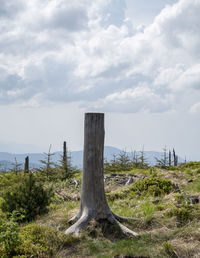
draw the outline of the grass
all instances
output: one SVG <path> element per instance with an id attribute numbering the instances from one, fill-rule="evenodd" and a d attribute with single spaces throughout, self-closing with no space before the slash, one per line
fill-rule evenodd
<path id="1" fill-rule="evenodd" d="M 140 222 L 128 222 L 123 224 L 134 231 L 139 233 L 139 237 L 135 238 L 126 237 L 120 233 L 119 229 L 110 225 L 92 222 L 86 229 L 82 231 L 79 237 L 67 237 L 63 233 L 68 226 L 68 219 L 78 212 L 80 204 L 80 187 L 76 188 L 70 185 L 69 182 L 57 181 L 53 186 L 55 194 L 50 206 L 47 214 L 37 217 L 35 221 L 20 226 L 20 233 L 23 243 L 18 250 L 18 257 L 42 257 L 108 257 L 106 258 L 127 256 L 138 257 L 186 257 L 200 257 L 200 206 L 198 203 L 193 205 L 188 202 L 188 196 L 193 195 L 200 196 L 200 163 L 186 164 L 176 168 L 167 170 L 156 168 L 146 169 L 136 169 L 128 172 L 124 171 L 119 173 L 136 174 L 147 175 L 152 181 L 144 180 L 129 186 L 121 186 L 107 181 L 105 184 L 109 205 L 112 211 L 121 216 L 141 218 Z M 1 181 L 0 203 L 2 203 L 1 192 L 17 183 L 17 175 L 5 174 L 7 175 L 0 175 Z M 156 182 L 155 178 L 168 180 L 174 184 L 178 184 L 180 193 L 173 186 L 170 190 L 163 191 L 163 184 L 156 184 L 157 188 L 149 186 L 149 182 Z M 135 185 L 142 187 L 139 192 L 135 191 Z M 162 188 L 158 195 L 153 193 Z M 80 180 L 80 173 L 75 176 Z M 141 189 L 144 189 L 143 193 L 141 195 Z M 162 183 L 167 181 L 160 180 Z M 0 214 L 3 216 L 1 209 Z"/>

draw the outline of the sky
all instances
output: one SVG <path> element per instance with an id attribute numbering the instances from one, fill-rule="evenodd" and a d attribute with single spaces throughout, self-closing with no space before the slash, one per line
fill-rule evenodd
<path id="1" fill-rule="evenodd" d="M 97 0 L 93 1 L 85 0 L 75 0 L 71 1 L 59 0 L 34 0 L 30 1 L 22 0 L 0 0 L 0 115 L 1 119 L 0 134 L 0 151 L 16 153 L 47 151 L 51 143 L 53 151 L 62 150 L 62 141 L 67 140 L 70 151 L 83 149 L 83 121 L 85 112 L 104 112 L 106 133 L 105 144 L 128 150 L 141 150 L 143 146 L 145 150 L 161 151 L 165 146 L 169 149 L 175 148 L 176 152 L 181 156 L 191 160 L 200 160 L 200 44 L 200 0 Z"/>

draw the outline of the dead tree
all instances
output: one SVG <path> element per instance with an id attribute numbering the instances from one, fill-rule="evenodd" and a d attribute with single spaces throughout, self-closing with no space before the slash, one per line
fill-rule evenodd
<path id="1" fill-rule="evenodd" d="M 170 168 L 172 163 L 171 162 L 171 151 L 169 149 L 169 166 Z"/>
<path id="2" fill-rule="evenodd" d="M 87 226 L 89 222 L 93 219 L 97 221 L 107 221 L 113 224 L 117 224 L 125 234 L 129 234 L 137 237 L 137 234 L 121 224 L 118 220 L 128 220 L 132 218 L 126 218 L 116 215 L 111 211 L 109 207 L 105 196 L 104 185 L 104 176 L 103 165 L 104 159 L 103 155 L 104 151 L 104 113 L 85 113 L 84 136 L 84 149 L 83 166 L 82 185 L 81 200 L 80 209 L 77 215 L 73 217 L 69 222 L 76 222 L 64 232 L 67 234 L 73 234 L 77 235 L 81 229 Z"/>
<path id="3" fill-rule="evenodd" d="M 178 156 L 176 154 L 174 148 L 173 150 L 173 154 L 174 166 L 178 166 Z"/>
<path id="4" fill-rule="evenodd" d="M 28 155 L 25 159 L 24 171 L 25 173 L 29 173 L 29 157 Z"/>
<path id="5" fill-rule="evenodd" d="M 63 150 L 62 161 L 61 159 L 63 173 L 62 174 L 62 179 L 67 179 L 71 178 L 72 174 L 71 158 L 71 157 L 68 152 L 67 145 L 66 141 L 64 141 L 63 146 Z"/>
<path id="6" fill-rule="evenodd" d="M 62 161 L 62 165 L 64 172 L 65 175 L 63 177 L 65 180 L 68 176 L 68 171 L 69 173 L 68 168 L 68 163 L 67 150 L 67 146 L 66 141 L 64 141 L 63 146 L 63 152 Z"/>

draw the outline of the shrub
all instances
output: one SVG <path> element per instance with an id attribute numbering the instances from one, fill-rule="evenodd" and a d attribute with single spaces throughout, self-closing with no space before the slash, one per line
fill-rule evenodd
<path id="1" fill-rule="evenodd" d="M 198 161 L 192 161 L 190 162 L 185 164 L 181 164 L 181 166 L 179 167 L 183 168 L 187 168 L 196 169 L 200 168 L 200 162 Z"/>
<path id="2" fill-rule="evenodd" d="M 22 244 L 17 248 L 17 253 L 21 255 L 25 255 L 27 257 L 51 257 L 55 255 L 55 252 L 63 248 L 64 247 L 71 246 L 75 241 L 76 243 L 77 239 L 70 235 L 68 236 L 54 229 L 52 229 L 46 226 L 33 223 L 26 226 L 21 229 L 20 234 L 22 240 Z"/>
<path id="3" fill-rule="evenodd" d="M 3 206 L 5 201 L 1 196 L 0 199 L 0 212 L 2 210 L 2 206 Z"/>
<path id="4" fill-rule="evenodd" d="M 173 214 L 176 218 L 180 226 L 184 225 L 189 221 L 192 219 L 192 212 L 190 207 L 188 206 L 182 206 L 179 208 L 174 208 L 173 210 Z"/>
<path id="5" fill-rule="evenodd" d="M 6 221 L 5 217 L 1 217 L 0 220 L 0 256 L 3 257 L 14 257 L 12 256 L 16 254 L 16 249 L 21 243 L 21 239 L 19 235 L 19 228 L 18 224 L 15 219 L 15 217 L 16 213 L 13 213 L 8 221 L 7 219 Z"/>
<path id="6" fill-rule="evenodd" d="M 12 191 L 6 192 L 3 197 L 5 201 L 2 206 L 2 210 L 6 212 L 11 213 L 15 210 L 23 214 L 24 216 L 23 220 L 25 220 L 29 221 L 35 218 L 36 216 L 41 214 L 47 211 L 47 207 L 50 203 L 50 202 L 52 195 L 52 191 L 51 189 L 47 189 L 45 190 L 41 184 L 37 183 L 35 178 L 33 174 L 30 174 L 24 177 L 24 181 L 20 183 L 17 187 L 12 189 Z"/>
<path id="7" fill-rule="evenodd" d="M 159 196 L 163 194 L 169 194 L 173 189 L 173 185 L 171 181 L 169 180 L 153 177 L 149 177 L 151 178 L 147 178 L 139 180 L 138 180 L 132 185 L 131 190 L 137 194 L 140 195 L 146 195 Z"/>
<path id="8" fill-rule="evenodd" d="M 154 177 L 150 177 L 148 178 L 138 180 L 131 185 L 121 190 L 106 194 L 109 200 L 114 201 L 112 200 L 127 198 L 125 197 L 134 198 L 136 194 L 137 195 L 142 196 L 150 196 L 148 195 L 155 196 L 159 196 L 165 194 L 169 194 L 173 189 L 173 185 L 171 181 L 169 180 Z"/>

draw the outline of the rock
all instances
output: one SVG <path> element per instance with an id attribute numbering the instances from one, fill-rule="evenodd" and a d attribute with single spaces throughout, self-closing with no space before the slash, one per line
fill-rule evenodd
<path id="1" fill-rule="evenodd" d="M 161 201 L 158 199 L 154 200 L 152 202 L 153 204 L 157 204 Z"/>
<path id="2" fill-rule="evenodd" d="M 129 185 L 133 183 L 134 182 L 133 178 L 129 178 L 126 182 L 125 185 Z"/>
<path id="3" fill-rule="evenodd" d="M 107 176 L 104 178 L 104 182 L 106 182 L 110 181 L 111 177 Z"/>
<path id="4" fill-rule="evenodd" d="M 117 182 L 119 183 L 117 184 L 125 185 L 126 184 L 126 180 L 122 180 Z"/>
<path id="5" fill-rule="evenodd" d="M 189 199 L 192 205 L 193 204 L 198 204 L 200 201 L 199 196 L 194 195 L 192 196 L 187 196 Z"/>
<path id="6" fill-rule="evenodd" d="M 149 176 L 141 175 L 143 174 L 139 174 L 138 173 L 137 178 L 142 179 L 144 179 L 148 177 Z"/>
<path id="7" fill-rule="evenodd" d="M 81 183 L 74 178 L 72 182 L 73 185 L 74 183 L 75 187 L 76 189 L 80 184 Z"/>

